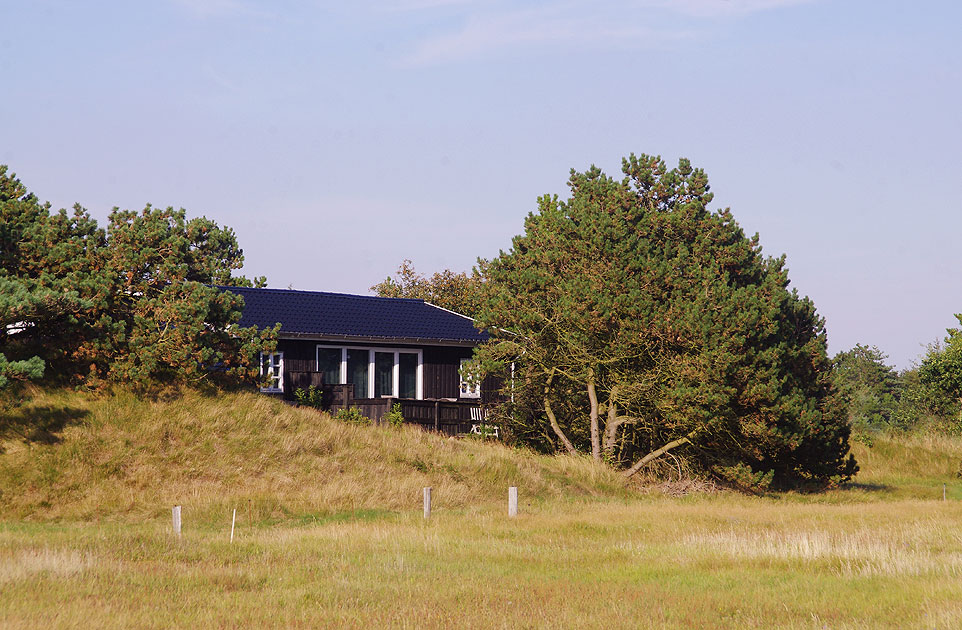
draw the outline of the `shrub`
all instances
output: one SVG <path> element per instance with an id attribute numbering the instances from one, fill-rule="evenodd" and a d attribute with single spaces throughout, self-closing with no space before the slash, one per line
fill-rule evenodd
<path id="1" fill-rule="evenodd" d="M 340 409 L 334 414 L 334 418 L 341 421 L 364 426 L 372 424 L 371 419 L 363 415 L 357 407 L 348 407 Z"/>
<path id="2" fill-rule="evenodd" d="M 398 428 L 404 423 L 404 418 L 401 405 L 400 403 L 394 403 L 390 411 L 384 416 L 384 420 L 388 422 L 391 427 Z"/>
<path id="3" fill-rule="evenodd" d="M 301 405 L 307 406 L 320 409 L 323 405 L 323 391 L 315 386 L 311 386 L 307 389 L 301 388 L 296 389 L 294 393 L 295 400 Z"/>

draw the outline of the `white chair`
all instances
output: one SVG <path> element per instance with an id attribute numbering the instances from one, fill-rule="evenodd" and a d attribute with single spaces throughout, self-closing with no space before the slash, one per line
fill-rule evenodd
<path id="1" fill-rule="evenodd" d="M 470 411 L 473 424 L 470 433 L 484 437 L 492 437 L 496 439 L 500 439 L 499 428 L 495 425 L 485 423 L 488 415 L 487 410 L 480 407 L 471 407 Z"/>

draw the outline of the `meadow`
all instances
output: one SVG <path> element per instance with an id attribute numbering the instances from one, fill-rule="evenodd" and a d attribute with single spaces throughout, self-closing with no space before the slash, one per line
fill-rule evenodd
<path id="1" fill-rule="evenodd" d="M 544 456 L 472 440 L 450 440 L 414 430 L 354 426 L 248 394 L 208 397 L 195 393 L 146 403 L 127 393 L 98 398 L 40 390 L 2 426 L 0 470 L 0 627 L 183 627 L 614 628 L 962 628 L 962 485 L 957 478 L 962 439 L 941 435 L 881 435 L 852 445 L 862 468 L 855 485 L 821 493 L 754 496 L 651 480 L 626 488 L 617 475 L 586 460 Z M 520 516 L 506 517 L 507 486 L 521 488 Z M 434 487 L 434 513 L 426 522 L 421 513 L 421 486 Z M 170 506 L 183 504 L 183 534 L 176 538 L 170 525 Z M 36 433 L 37 418 L 49 418 L 47 433 Z M 239 514 L 234 541 L 230 542 L 231 513 Z"/>

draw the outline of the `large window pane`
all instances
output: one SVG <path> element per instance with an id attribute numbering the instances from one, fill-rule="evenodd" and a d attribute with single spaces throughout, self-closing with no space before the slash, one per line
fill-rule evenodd
<path id="1" fill-rule="evenodd" d="M 328 385 L 341 383 L 341 357 L 342 353 L 340 348 L 317 348 L 317 355 L 318 371 L 323 373 L 324 384 Z"/>
<path id="2" fill-rule="evenodd" d="M 374 397 L 393 396 L 393 376 L 394 356 L 394 352 L 375 352 L 375 366 Z"/>
<path id="3" fill-rule="evenodd" d="M 347 363 L 348 375 L 347 382 L 354 384 L 354 397 L 359 398 L 369 398 L 368 388 L 369 350 L 347 349 Z"/>
<path id="4" fill-rule="evenodd" d="M 418 355 L 414 353 L 399 353 L 399 397 L 413 399 L 417 397 L 417 377 Z"/>

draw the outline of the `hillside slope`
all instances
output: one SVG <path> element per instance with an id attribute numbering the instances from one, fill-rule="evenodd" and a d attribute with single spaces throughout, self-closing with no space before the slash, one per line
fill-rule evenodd
<path id="1" fill-rule="evenodd" d="M 523 503 L 560 497 L 623 496 L 626 490 L 620 476 L 585 459 L 543 456 L 471 439 L 450 439 L 407 426 L 400 429 L 358 426 L 341 422 L 312 410 L 295 408 L 252 392 L 207 396 L 191 391 L 167 401 L 145 401 L 127 392 L 96 396 L 60 391 L 31 390 L 28 402 L 0 423 L 0 506 L 6 519 L 136 519 L 160 515 L 180 503 L 198 519 L 217 518 L 234 506 L 258 520 L 302 518 L 348 511 L 389 511 L 419 509 L 422 486 L 433 486 L 435 510 L 464 510 L 505 501 L 507 486 L 519 485 Z"/>

